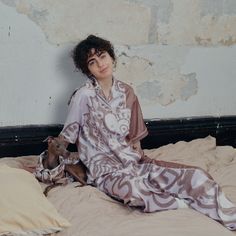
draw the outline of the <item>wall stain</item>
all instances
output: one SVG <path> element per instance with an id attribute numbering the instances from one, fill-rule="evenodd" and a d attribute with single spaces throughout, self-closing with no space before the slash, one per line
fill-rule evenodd
<path id="1" fill-rule="evenodd" d="M 140 94 L 140 97 L 144 99 L 151 100 L 156 100 L 157 98 L 162 96 L 162 91 L 161 86 L 159 81 L 155 80 L 153 81 L 146 81 L 136 87 L 137 89 L 138 94 Z"/>
<path id="2" fill-rule="evenodd" d="M 191 96 L 197 93 L 198 87 L 198 85 L 196 77 L 196 73 L 189 73 L 191 74 L 183 75 L 183 80 L 185 81 L 185 85 L 182 88 L 180 92 L 180 97 L 182 100 L 186 100 Z"/>
<path id="3" fill-rule="evenodd" d="M 226 39 L 222 39 L 218 42 L 221 44 L 225 46 L 230 46 L 236 44 L 236 38 L 234 38 L 231 36 L 230 36 Z"/>
<path id="4" fill-rule="evenodd" d="M 205 46 L 211 45 L 212 41 L 211 38 L 203 38 L 199 36 L 195 36 L 195 41 L 196 41 L 198 45 Z"/>

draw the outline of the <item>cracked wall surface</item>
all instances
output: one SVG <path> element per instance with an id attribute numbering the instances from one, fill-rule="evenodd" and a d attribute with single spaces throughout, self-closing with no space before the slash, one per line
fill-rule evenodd
<path id="1" fill-rule="evenodd" d="M 85 77 L 75 70 L 70 54 L 76 43 L 91 33 L 108 39 L 114 44 L 118 62 L 114 73 L 117 78 L 132 85 L 140 101 L 145 118 L 168 118 L 188 116 L 229 115 L 236 114 L 236 99 L 234 95 L 236 88 L 236 0 L 119 0 L 115 1 L 105 0 L 42 0 L 0 0 L 0 58 L 1 75 L 0 102 L 0 126 L 9 125 L 26 124 L 63 123 L 67 109 L 66 105 L 69 95 L 76 87 L 80 87 L 84 82 Z M 10 98 L 6 98 L 10 90 L 13 94 Z M 25 89 L 26 84 L 30 89 Z M 44 96 L 40 95 L 43 90 Z M 34 110 L 37 104 L 38 109 Z"/>
<path id="2" fill-rule="evenodd" d="M 180 45 L 203 46 L 228 46 L 236 44 L 236 1 L 232 0 L 179 0 L 155 0 L 152 1 L 148 0 L 129 0 L 130 3 L 138 3 L 153 9 L 152 13 L 152 17 L 156 19 L 156 37 L 155 42 L 164 45 Z"/>
<path id="3" fill-rule="evenodd" d="M 17 12 L 26 15 L 31 20 L 39 26 L 44 33 L 49 43 L 56 44 L 62 44 L 70 42 L 76 42 L 92 32 L 95 34 L 99 34 L 112 40 L 113 42 L 133 44 L 138 44 L 147 43 L 150 19 L 150 9 L 147 7 L 121 1 L 99 0 L 99 2 L 92 0 L 46 0 L 42 1 L 34 0 L 1 0 L 1 2 L 15 8 Z M 139 27 L 133 27 L 133 25 L 137 25 Z"/>
<path id="4" fill-rule="evenodd" d="M 1 0 L 2 3 L 15 8 L 17 12 L 26 15 L 41 28 L 50 43 L 59 43 L 76 42 L 84 37 L 91 32 L 103 35 L 110 39 L 116 43 L 129 44 L 134 44 L 155 43 L 165 45 L 192 45 L 213 46 L 224 45 L 228 46 L 236 43 L 236 24 L 236 0 L 183 0 L 179 1 L 173 0 L 120 0 L 116 1 L 100 0 L 99 3 L 93 0 L 46 0 L 42 1 L 32 0 Z"/>
<path id="5" fill-rule="evenodd" d="M 125 78 L 128 83 L 133 86 L 136 92 L 142 100 L 143 104 L 160 104 L 164 106 L 174 102 L 178 99 L 182 100 L 186 100 L 197 93 L 197 87 L 196 73 L 184 74 L 180 72 L 179 67 L 182 62 L 176 63 L 180 60 L 179 56 L 184 57 L 188 50 L 176 50 L 160 49 L 146 46 L 145 49 L 143 47 L 134 49 L 133 47 L 120 49 L 121 53 L 118 53 L 118 59 L 117 70 L 115 74 L 117 78 Z M 149 57 L 154 51 L 158 52 L 158 56 L 154 54 L 152 58 Z M 162 62 L 158 64 L 158 58 L 162 58 Z M 144 50 L 146 55 L 143 54 Z M 131 51 L 136 51 L 135 53 Z"/>

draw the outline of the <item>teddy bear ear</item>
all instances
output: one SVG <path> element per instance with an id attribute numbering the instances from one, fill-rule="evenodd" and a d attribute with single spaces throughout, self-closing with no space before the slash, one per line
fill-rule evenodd
<path id="1" fill-rule="evenodd" d="M 49 143 L 55 138 L 51 136 L 48 136 L 47 138 L 42 141 L 44 142 L 48 142 Z"/>

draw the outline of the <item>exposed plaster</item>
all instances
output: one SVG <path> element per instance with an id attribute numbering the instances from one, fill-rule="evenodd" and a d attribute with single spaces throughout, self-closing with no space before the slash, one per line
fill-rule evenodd
<path id="1" fill-rule="evenodd" d="M 27 16 L 41 28 L 45 35 L 48 42 L 55 44 L 59 44 L 75 42 L 85 37 L 92 32 L 93 33 L 110 39 L 113 43 L 137 45 L 154 43 L 159 45 L 200 46 L 205 46 L 209 47 L 216 46 L 227 46 L 235 44 L 236 36 L 236 0 L 184 0 L 180 1 L 168 0 L 121 0 L 117 1 L 101 0 L 96 5 L 93 0 L 59 0 L 55 1 L 49 0 L 40 1 L 34 0 L 0 0 L 2 3 L 15 8 L 18 12 Z M 103 12 L 102 16 L 99 12 Z"/>
<path id="2" fill-rule="evenodd" d="M 114 43 L 127 44 L 144 44 L 149 42 L 149 29 L 151 18 L 151 12 L 150 8 L 145 6 L 126 2 L 122 0 L 118 1 L 103 0 L 99 0 L 99 3 L 95 2 L 92 0 L 59 0 L 55 1 L 49 0 L 40 1 L 36 0 L 0 0 L 2 3 L 15 8 L 17 12 L 26 15 L 31 20 L 39 26 L 44 33 L 48 42 L 54 44 L 59 44 L 77 42 L 92 33 L 107 38 Z M 132 27 L 135 25 L 139 27 Z"/>
<path id="3" fill-rule="evenodd" d="M 74 73 L 74 66 L 69 54 L 73 47 L 75 41 L 77 42 L 89 33 L 94 33 L 109 39 L 114 43 L 119 60 L 116 73 L 117 78 L 132 85 L 140 101 L 145 118 L 158 118 L 187 116 L 222 115 L 234 115 L 236 100 L 234 94 L 236 90 L 235 78 L 236 74 L 235 68 L 236 38 L 236 19 L 235 8 L 236 0 L 222 0 L 223 8 L 219 1 L 211 0 L 211 6 L 207 6 L 206 0 L 143 0 L 131 1 L 119 0 L 115 1 L 107 0 L 94 1 L 90 0 L 0 0 L 1 60 L 2 67 L 1 74 L 0 126 L 11 125 L 63 123 L 66 113 L 68 97 L 76 87 L 80 87 L 85 82 L 80 73 Z M 62 44 L 59 48 L 47 43 Z M 24 84 L 28 85 L 29 90 L 25 92 Z M 15 64 L 15 71 L 10 68 L 11 64 Z M 96 21 L 90 17 L 94 14 Z M 9 87 L 12 94 L 9 98 Z M 205 4 L 205 10 L 200 3 Z M 35 106 L 41 108 L 35 110 Z M 44 91 L 44 97 L 41 92 Z"/>
<path id="4" fill-rule="evenodd" d="M 141 83 L 148 78 L 155 78 L 155 73 L 152 67 L 153 64 L 154 63 L 145 58 L 142 58 L 138 56 L 129 56 L 124 52 L 118 55 L 118 61 L 116 70 L 115 75 L 122 78 L 122 77 L 131 84 L 134 85 Z"/>
<path id="5" fill-rule="evenodd" d="M 141 100 L 142 104 L 156 104 L 158 103 L 164 106 L 168 105 L 176 101 L 177 99 L 185 101 L 197 93 L 198 87 L 195 73 L 181 74 L 179 70 L 175 67 L 178 65 L 174 65 L 170 62 L 165 64 L 166 68 L 156 67 L 155 62 L 151 61 L 147 58 L 135 55 L 136 56 L 131 55 L 132 49 L 121 50 L 118 54 L 118 61 L 116 73 L 116 77 L 121 78 L 131 84 Z"/>
<path id="6" fill-rule="evenodd" d="M 197 46 L 205 46 L 209 47 L 222 46 L 220 45 L 226 46 L 225 41 L 231 37 L 233 39 L 227 44 L 230 45 L 235 44 L 234 40 L 236 39 L 236 1 L 226 0 L 188 0 L 176 1 L 172 0 L 173 6 L 168 24 L 161 22 L 157 22 L 157 32 L 158 36 L 157 43 L 162 45 Z"/>
<path id="7" fill-rule="evenodd" d="M 179 79 L 174 81 L 169 79 L 170 80 L 162 81 L 155 80 L 153 81 L 147 81 L 140 84 L 136 87 L 138 95 L 143 101 L 144 102 L 150 105 L 151 104 L 156 104 L 158 103 L 164 106 L 166 106 L 174 102 L 179 99 L 180 100 L 186 101 L 187 100 L 192 96 L 196 94 L 198 89 L 196 77 L 196 74 L 192 73 L 192 74 L 183 75 L 179 75 Z"/>

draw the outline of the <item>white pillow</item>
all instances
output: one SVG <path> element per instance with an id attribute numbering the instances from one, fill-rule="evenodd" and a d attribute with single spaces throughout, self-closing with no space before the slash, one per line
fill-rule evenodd
<path id="1" fill-rule="evenodd" d="M 40 184 L 38 182 L 32 174 L 24 170 L 10 167 L 4 164 L 0 164 L 0 235 L 31 235 L 40 235 L 58 232 L 65 228 L 70 226 L 70 223 L 58 213 L 56 209 L 43 194 Z"/>

